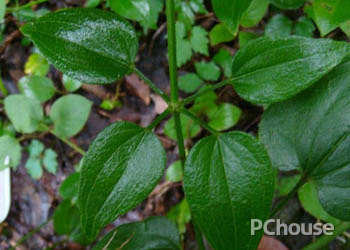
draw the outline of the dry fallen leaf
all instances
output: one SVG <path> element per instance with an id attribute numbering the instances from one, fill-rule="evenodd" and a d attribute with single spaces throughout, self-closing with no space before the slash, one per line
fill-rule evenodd
<path id="1" fill-rule="evenodd" d="M 155 111 L 157 114 L 161 114 L 162 113 L 168 108 L 168 104 L 158 95 L 154 94 L 152 94 L 150 95 L 155 105 Z"/>
<path id="2" fill-rule="evenodd" d="M 126 82 L 127 84 L 127 88 L 134 94 L 143 100 L 143 101 L 147 106 L 149 105 L 151 100 L 150 95 L 150 89 L 148 85 L 135 74 L 131 74 L 131 75 L 125 77 Z"/>

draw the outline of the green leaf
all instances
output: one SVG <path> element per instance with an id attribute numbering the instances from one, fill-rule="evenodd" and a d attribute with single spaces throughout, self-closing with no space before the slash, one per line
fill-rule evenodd
<path id="1" fill-rule="evenodd" d="M 253 0 L 211 0 L 215 14 L 226 26 L 231 32 L 233 34 L 235 33 L 239 25 L 241 19 L 243 15 L 251 4 Z"/>
<path id="2" fill-rule="evenodd" d="M 186 93 L 192 93 L 196 91 L 203 83 L 203 79 L 202 81 L 196 74 L 192 73 L 188 73 L 188 74 L 179 77 L 179 79 L 178 84 L 180 89 Z"/>
<path id="3" fill-rule="evenodd" d="M 186 116 L 181 114 L 180 116 L 182 129 L 181 127 L 181 130 L 185 140 L 186 139 L 192 138 L 196 136 L 200 133 L 201 129 L 201 127 L 196 123 Z M 177 140 L 175 125 L 175 121 L 174 117 L 171 117 L 167 122 L 164 128 L 164 134 L 174 140 Z"/>
<path id="4" fill-rule="evenodd" d="M 59 193 L 62 198 L 65 199 L 69 199 L 71 200 L 78 196 L 79 181 L 80 175 L 79 173 L 73 173 L 64 180 L 61 185 L 59 189 Z"/>
<path id="5" fill-rule="evenodd" d="M 222 134 L 217 137 L 213 136 L 207 137 L 201 140 L 192 148 L 185 165 L 184 186 L 186 197 L 192 212 L 193 219 L 197 223 L 211 245 L 215 249 L 241 249 L 252 250 L 257 248 L 262 236 L 262 231 L 251 237 L 250 220 L 254 218 L 265 221 L 269 216 L 274 190 L 275 172 L 271 166 L 268 155 L 262 145 L 250 135 L 239 132 L 230 133 Z"/>
<path id="6" fill-rule="evenodd" d="M 213 62 L 208 62 L 203 61 L 195 63 L 195 67 L 197 72 L 199 76 L 205 80 L 212 81 L 217 81 L 219 78 L 221 74 L 220 68 Z"/>
<path id="7" fill-rule="evenodd" d="M 44 153 L 43 160 L 43 164 L 45 168 L 49 173 L 56 174 L 58 165 L 57 160 L 57 156 L 56 152 L 51 149 L 46 149 Z"/>
<path id="8" fill-rule="evenodd" d="M 180 234 L 184 234 L 186 231 L 186 224 L 190 222 L 191 220 L 191 214 L 190 209 L 188 203 L 186 199 L 183 199 L 180 203 L 173 207 L 171 209 L 168 213 L 167 215 L 168 219 L 174 222 L 177 226 L 179 230 Z"/>
<path id="9" fill-rule="evenodd" d="M 131 72 L 134 64 L 134 60 L 138 49 L 138 41 L 133 27 L 127 22 L 114 13 L 104 11 L 92 8 L 73 8 L 62 10 L 48 14 L 40 18 L 33 22 L 28 23 L 21 28 L 21 31 L 32 40 L 41 53 L 56 67 L 65 74 L 84 83 L 109 83 L 118 79 Z"/>
<path id="10" fill-rule="evenodd" d="M 2 19 L 4 19 L 6 12 L 6 1 L 4 0 L 0 0 L 0 24 L 1 24 L 5 21 Z"/>
<path id="11" fill-rule="evenodd" d="M 61 137 L 69 138 L 75 135 L 80 132 L 83 128 L 88 119 L 92 105 L 92 102 L 84 97 L 79 95 L 69 94 L 58 99 L 52 106 L 50 113 L 50 117 L 54 124 L 54 133 Z"/>
<path id="12" fill-rule="evenodd" d="M 306 1 L 307 0 L 270 0 L 271 3 L 277 7 L 283 9 L 297 9 L 303 5 Z"/>
<path id="13" fill-rule="evenodd" d="M 49 68 L 50 66 L 46 59 L 41 55 L 37 53 L 34 53 L 30 55 L 25 65 L 25 73 L 28 74 L 42 76 L 46 76 L 49 71 Z"/>
<path id="14" fill-rule="evenodd" d="M 25 165 L 26 168 L 29 175 L 34 179 L 39 179 L 41 178 L 43 174 L 43 170 L 41 166 L 41 163 L 39 158 L 34 158 L 30 157 L 27 161 Z"/>
<path id="15" fill-rule="evenodd" d="M 242 26 L 247 28 L 256 26 L 261 20 L 265 15 L 268 9 L 269 1 L 270 0 L 253 0 L 249 7 L 242 16 L 241 23 Z"/>
<path id="16" fill-rule="evenodd" d="M 348 111 L 350 107 L 348 100 L 350 89 L 349 85 L 350 77 L 350 63 L 346 63 L 339 66 L 323 78 L 314 86 L 285 102 L 271 105 L 264 114 L 259 131 L 261 140 L 267 148 L 274 166 L 283 170 L 293 170 L 297 169 L 315 182 L 321 204 L 331 216 L 344 220 L 350 220 L 350 200 L 348 194 L 350 187 L 348 179 L 350 172 L 350 140 L 349 136 L 350 118 Z"/>
<path id="17" fill-rule="evenodd" d="M 118 122 L 108 127 L 99 134 L 84 157 L 79 188 L 79 206 L 81 213 L 82 228 L 88 238 L 92 239 L 96 237 L 100 229 L 120 216 L 136 206 L 146 198 L 156 185 L 163 175 L 165 168 L 166 158 L 164 150 L 161 144 L 155 135 L 150 131 L 133 124 L 125 122 Z"/>
<path id="18" fill-rule="evenodd" d="M 229 51 L 225 49 L 221 48 L 217 54 L 213 57 L 213 61 L 222 68 L 226 77 L 231 77 L 232 75 L 232 57 Z"/>
<path id="19" fill-rule="evenodd" d="M 195 19 L 195 15 L 189 3 L 184 1 L 181 1 L 179 4 L 177 9 L 178 15 L 177 19 L 185 25 L 186 30 L 190 30 L 191 29 L 193 24 L 194 24 Z"/>
<path id="20" fill-rule="evenodd" d="M 221 43 L 228 42 L 232 41 L 235 37 L 238 30 L 233 34 L 229 31 L 225 25 L 221 23 L 220 23 L 216 25 L 215 25 L 213 29 L 211 30 L 209 34 L 210 42 L 211 45 L 214 46 Z"/>
<path id="21" fill-rule="evenodd" d="M 63 75 L 62 82 L 63 80 L 63 84 L 66 90 L 70 92 L 74 92 L 79 89 L 82 85 L 83 83 L 77 80 L 71 78 L 66 75 Z"/>
<path id="22" fill-rule="evenodd" d="M 346 22 L 341 24 L 340 27 L 345 34 L 349 37 L 350 37 L 350 21 L 346 21 Z"/>
<path id="23" fill-rule="evenodd" d="M 55 232 L 59 235 L 69 235 L 78 227 L 80 222 L 79 219 L 80 219 L 79 214 L 79 210 L 73 205 L 72 204 L 70 200 L 65 200 L 55 209 L 53 217 L 53 223 Z"/>
<path id="24" fill-rule="evenodd" d="M 216 130 L 219 131 L 227 130 L 237 124 L 241 115 L 241 110 L 237 107 L 231 104 L 227 103 L 223 103 L 218 106 L 214 109 L 211 109 L 208 113 L 209 121 L 208 125 L 209 125 Z"/>
<path id="25" fill-rule="evenodd" d="M 146 32 L 148 28 L 153 29 L 157 29 L 157 24 L 159 16 L 159 15 L 163 9 L 164 1 L 162 0 L 148 0 L 150 7 L 150 12 L 148 16 L 147 16 L 145 20 L 142 20 L 140 23 L 144 28 Z"/>
<path id="26" fill-rule="evenodd" d="M 33 10 L 32 8 L 28 7 L 27 7 L 14 12 L 13 13 L 13 14 L 17 21 L 22 22 L 27 22 L 32 21 L 50 12 L 51 11 L 45 8 L 41 8 L 37 10 Z"/>
<path id="27" fill-rule="evenodd" d="M 109 4 L 110 8 L 120 15 L 126 18 L 133 20 L 139 21 L 146 20 L 146 19 L 150 14 L 150 7 L 149 0 L 109 0 Z"/>
<path id="28" fill-rule="evenodd" d="M 150 217 L 144 221 L 126 224 L 120 226 L 106 235 L 92 250 L 110 250 L 121 249 L 125 250 L 146 249 L 156 249 L 179 250 L 181 249 L 179 242 L 179 235 L 178 231 L 173 223 L 169 221 L 164 217 Z"/>
<path id="29" fill-rule="evenodd" d="M 4 135 L 0 137 L 0 171 L 4 170 L 6 168 L 11 167 L 16 168 L 20 162 L 21 158 L 21 147 L 17 140 L 14 138 L 7 135 Z"/>
<path id="30" fill-rule="evenodd" d="M 311 19 L 308 18 L 303 16 L 299 18 L 295 25 L 294 32 L 295 35 L 307 37 L 312 37 L 316 29 Z"/>
<path id="31" fill-rule="evenodd" d="M 298 195 L 299 199 L 304 209 L 309 213 L 317 218 L 326 222 L 333 223 L 331 224 L 336 225 L 340 223 L 341 221 L 331 216 L 325 211 L 324 210 L 318 199 L 317 186 L 311 181 L 299 188 Z"/>
<path id="32" fill-rule="evenodd" d="M 18 83 L 18 86 L 20 93 L 28 97 L 33 98 L 37 100 L 42 103 L 47 101 L 55 94 L 56 90 L 51 79 L 50 79 L 46 77 L 36 75 L 32 75 L 30 76 L 25 76 L 20 79 Z"/>
<path id="33" fill-rule="evenodd" d="M 182 181 L 183 177 L 183 173 L 181 161 L 177 161 L 173 163 L 169 166 L 169 167 L 166 172 L 166 180 L 172 182 L 177 182 Z"/>
<path id="34" fill-rule="evenodd" d="M 233 62 L 233 78 L 232 82 L 237 93 L 245 99 L 253 103 L 260 104 L 267 104 L 285 100 L 291 97 L 310 86 L 338 65 L 349 52 L 349 45 L 343 42 L 339 42 L 327 39 L 316 39 L 299 37 L 279 38 L 274 38 L 265 37 L 254 40 L 240 50 L 236 55 Z"/>
<path id="35" fill-rule="evenodd" d="M 293 27 L 293 22 L 287 17 L 281 14 L 277 14 L 270 19 L 265 28 L 265 35 L 272 37 L 287 37 L 291 35 Z"/>
<path id="36" fill-rule="evenodd" d="M 40 122 L 43 120 L 43 111 L 41 106 L 39 102 L 34 99 L 21 95 L 15 94 L 17 95 L 10 95 L 4 100 L 5 110 L 8 117 L 14 126 L 16 130 L 21 133 L 32 133 L 36 131 L 39 127 Z M 22 112 L 17 112 L 20 110 Z"/>
<path id="37" fill-rule="evenodd" d="M 240 31 L 239 34 L 239 42 L 240 48 L 244 47 L 247 44 L 252 40 L 256 39 L 257 37 L 258 39 L 258 35 L 254 33 L 250 32 L 248 32 Z M 232 66 L 232 61 L 231 64 Z"/>
<path id="38" fill-rule="evenodd" d="M 346 0 L 314 0 L 311 6 L 308 6 L 305 10 L 314 21 L 321 32 L 321 36 L 325 36 L 332 31 L 338 27 L 343 23 L 350 20 L 349 12 L 350 10 L 350 2 Z"/>
<path id="39" fill-rule="evenodd" d="M 186 39 L 185 40 L 186 34 L 186 28 L 184 23 L 180 22 L 176 22 L 176 38 L 177 58 L 177 66 L 180 67 L 190 60 L 192 56 L 192 46 L 190 41 Z"/>
<path id="40" fill-rule="evenodd" d="M 209 49 L 208 47 L 209 41 L 207 36 L 208 34 L 206 30 L 199 26 L 194 26 L 191 33 L 191 38 L 190 40 L 192 48 L 195 52 L 208 56 L 209 56 Z"/>
<path id="41" fill-rule="evenodd" d="M 90 8 L 94 8 L 98 6 L 101 2 L 101 0 L 87 0 L 85 4 L 85 7 Z"/>
<path id="42" fill-rule="evenodd" d="M 277 185 L 277 188 L 279 196 L 285 196 L 289 194 L 298 183 L 300 181 L 301 177 L 298 173 L 297 175 L 283 177 L 279 178 Z"/>
<path id="43" fill-rule="evenodd" d="M 42 153 L 44 150 L 45 146 L 40 141 L 33 139 L 30 144 L 27 149 L 28 149 L 30 159 L 31 158 L 39 158 Z"/>

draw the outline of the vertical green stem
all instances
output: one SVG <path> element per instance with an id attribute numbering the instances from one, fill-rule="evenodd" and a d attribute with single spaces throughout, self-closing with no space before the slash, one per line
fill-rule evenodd
<path id="1" fill-rule="evenodd" d="M 176 46 L 176 41 L 175 20 L 175 7 L 174 0 L 166 0 L 166 9 L 167 23 L 168 45 L 169 68 L 170 81 L 171 93 L 171 100 L 174 104 L 178 102 L 178 95 L 177 74 L 177 67 Z"/>
<path id="2" fill-rule="evenodd" d="M 8 95 L 8 92 L 0 76 L 0 91 L 3 95 L 4 97 Z"/>
<path id="3" fill-rule="evenodd" d="M 166 12 L 167 20 L 168 42 L 168 46 L 169 68 L 170 81 L 171 93 L 171 101 L 170 105 L 172 105 L 174 115 L 176 132 L 177 134 L 177 139 L 179 150 L 180 157 L 183 167 L 185 160 L 185 149 L 181 123 L 179 110 L 176 108 L 179 104 L 179 99 L 177 79 L 177 70 L 176 47 L 176 43 L 175 20 L 175 7 L 174 0 L 166 0 Z"/>

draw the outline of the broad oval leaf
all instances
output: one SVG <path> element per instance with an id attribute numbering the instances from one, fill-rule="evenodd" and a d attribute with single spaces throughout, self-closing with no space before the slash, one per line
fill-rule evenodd
<path id="1" fill-rule="evenodd" d="M 284 9 L 297 9 L 303 5 L 306 1 L 307 0 L 270 0 L 271 3 L 279 8 Z"/>
<path id="2" fill-rule="evenodd" d="M 216 15 L 226 26 L 232 33 L 236 33 L 238 27 L 241 19 L 246 10 L 248 9 L 251 4 L 253 0 L 212 0 L 212 4 Z"/>
<path id="3" fill-rule="evenodd" d="M 203 139 L 192 148 L 185 165 L 184 182 L 185 193 L 195 221 L 199 226 L 214 249 L 232 249 L 236 250 L 243 249 L 256 249 L 262 236 L 262 231 L 251 237 L 250 228 L 251 219 L 255 218 L 263 221 L 268 218 L 273 198 L 275 177 L 275 172 L 271 166 L 269 158 L 262 145 L 250 135 L 239 132 L 231 132 L 217 136 L 211 136 Z"/>
<path id="4" fill-rule="evenodd" d="M 0 171 L 4 170 L 6 168 L 11 167 L 16 168 L 20 162 L 21 158 L 21 147 L 18 141 L 14 138 L 8 135 L 4 135 L 0 137 Z"/>
<path id="5" fill-rule="evenodd" d="M 273 164 L 282 170 L 298 170 L 315 181 L 321 203 L 327 212 L 334 217 L 344 220 L 350 220 L 350 200 L 349 196 L 350 186 L 349 176 L 350 172 L 350 116 L 349 112 L 350 106 L 349 98 L 350 92 L 350 61 L 339 66 L 313 86 L 290 100 L 285 102 L 271 105 L 264 114 L 260 127 L 260 138 L 267 148 Z"/>
<path id="6" fill-rule="evenodd" d="M 349 45 L 344 42 L 339 42 L 328 39 L 316 39 L 300 37 L 276 38 L 264 37 L 259 39 L 256 39 L 249 43 L 236 54 L 233 63 L 233 77 L 232 82 L 238 94 L 245 99 L 253 103 L 260 104 L 268 104 L 288 99 L 313 84 L 339 64 L 350 51 Z"/>
<path id="7" fill-rule="evenodd" d="M 25 76 L 20 79 L 18 83 L 18 87 L 21 93 L 27 96 L 35 99 L 41 102 L 45 102 L 51 98 L 55 93 L 56 90 L 51 79 L 50 79 L 46 77 L 34 75 L 30 75 L 32 76 Z"/>
<path id="8" fill-rule="evenodd" d="M 138 41 L 133 27 L 126 21 L 116 14 L 92 8 L 73 8 L 62 10 L 48 14 L 22 27 L 21 31 L 31 39 L 41 52 L 51 63 L 65 74 L 73 78 L 86 83 L 109 83 L 118 79 L 131 72 L 134 64 L 134 60 L 138 49 Z"/>
<path id="9" fill-rule="evenodd" d="M 18 94 L 14 95 L 11 95 L 5 98 L 4 103 L 6 113 L 8 117 L 17 131 L 23 133 L 32 133 L 38 130 L 39 126 L 42 121 L 44 117 L 42 108 L 40 104 L 37 100 L 25 96 L 23 95 Z"/>
<path id="10" fill-rule="evenodd" d="M 141 249 L 148 250 L 153 249 L 176 250 L 182 249 L 181 248 L 179 243 L 180 239 L 178 231 L 175 225 L 170 221 L 164 217 L 150 217 L 144 221 L 126 224 L 120 226 L 108 233 L 92 250 L 113 250 L 117 249 L 130 250 Z"/>
<path id="11" fill-rule="evenodd" d="M 100 133 L 91 146 L 84 159 L 81 173 L 79 189 L 79 204 L 81 215 L 82 227 L 88 238 L 93 239 L 98 233 L 100 229 L 137 205 L 144 200 L 156 185 L 164 173 L 166 160 L 165 152 L 161 144 L 155 135 L 150 131 L 144 129 L 134 124 L 123 122 L 118 122 L 108 127 Z"/>
<path id="12" fill-rule="evenodd" d="M 80 95 L 70 94 L 57 99 L 52 106 L 50 113 L 50 117 L 54 124 L 54 132 L 57 136 L 65 138 L 69 138 L 75 135 L 80 132 L 83 128 L 88 119 L 92 105 L 92 102 Z"/>

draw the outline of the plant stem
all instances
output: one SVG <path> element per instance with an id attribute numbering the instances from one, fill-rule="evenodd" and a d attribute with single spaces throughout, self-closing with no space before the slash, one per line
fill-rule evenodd
<path id="1" fill-rule="evenodd" d="M 203 121 L 194 114 L 188 110 L 184 108 L 181 111 L 181 112 L 192 120 L 197 123 L 202 127 L 214 135 L 217 136 L 219 135 L 219 132 L 214 129 L 205 122 Z"/>
<path id="2" fill-rule="evenodd" d="M 307 180 L 306 176 L 303 176 L 293 189 L 292 191 L 287 194 L 288 195 L 284 197 L 282 201 L 277 204 L 277 205 L 273 210 L 270 216 L 271 217 L 275 216 L 288 202 L 291 198 L 293 198 L 300 188 L 305 184 Z"/>
<path id="3" fill-rule="evenodd" d="M 42 127 L 44 128 L 50 133 L 59 139 L 73 149 L 77 152 L 81 154 L 83 156 L 84 156 L 86 152 L 81 148 L 77 145 L 73 143 L 67 139 L 59 136 L 49 127 L 45 124 L 41 124 Z"/>
<path id="4" fill-rule="evenodd" d="M 166 7 L 167 25 L 168 45 L 169 67 L 170 82 L 171 94 L 171 100 L 173 103 L 177 103 L 179 94 L 178 95 L 177 73 L 177 64 L 176 45 L 176 41 L 175 20 L 175 7 L 174 0 L 166 0 Z"/>
<path id="5" fill-rule="evenodd" d="M 175 22 L 175 5 L 174 0 L 166 0 L 166 13 L 167 21 L 168 43 L 169 69 L 171 94 L 170 95 L 171 105 L 173 109 L 177 139 L 179 150 L 180 159 L 183 167 L 184 167 L 185 159 L 186 155 L 181 123 L 179 110 L 177 109 L 179 102 L 179 97 L 177 79 L 177 68 L 176 49 L 176 45 Z"/>
<path id="6" fill-rule="evenodd" d="M 7 8 L 6 11 L 8 13 L 14 12 L 18 11 L 22 9 L 28 8 L 41 3 L 47 2 L 49 0 L 35 0 L 37 1 L 32 1 L 28 3 L 21 6 L 19 6 L 11 8 Z"/>
<path id="7" fill-rule="evenodd" d="M 14 250 L 23 243 L 27 240 L 31 238 L 32 236 L 38 232 L 49 223 L 52 219 L 52 217 L 50 218 L 46 221 L 35 228 L 31 231 L 25 235 L 17 242 L 16 242 L 15 246 L 10 248 L 10 250 Z"/>
<path id="8" fill-rule="evenodd" d="M 157 117 L 146 129 L 151 130 L 152 130 L 162 121 L 170 114 L 170 110 L 168 109 L 166 110 Z"/>
<path id="9" fill-rule="evenodd" d="M 188 97 L 182 101 L 183 106 L 184 105 L 188 104 L 192 102 L 198 97 L 210 91 L 212 91 L 227 85 L 234 80 L 232 79 L 227 79 L 223 81 L 214 85 L 208 85 L 205 87 L 204 87 L 195 94 L 193 95 Z"/>
<path id="10" fill-rule="evenodd" d="M 149 85 L 149 86 L 154 92 L 160 96 L 168 103 L 170 102 L 170 100 L 167 94 L 166 94 L 159 88 L 149 79 L 140 71 L 136 68 L 135 67 L 134 71 L 145 83 Z"/>
<path id="11" fill-rule="evenodd" d="M 3 95 L 5 98 L 8 94 L 8 92 L 0 76 L 0 91 Z"/>
<path id="12" fill-rule="evenodd" d="M 350 229 L 350 222 L 343 222 L 336 226 L 335 225 L 335 229 L 332 235 L 324 235 L 316 239 L 316 241 L 306 246 L 303 250 L 313 250 L 322 249 L 328 245 L 331 242 L 339 235 L 346 231 L 348 229 Z"/>

